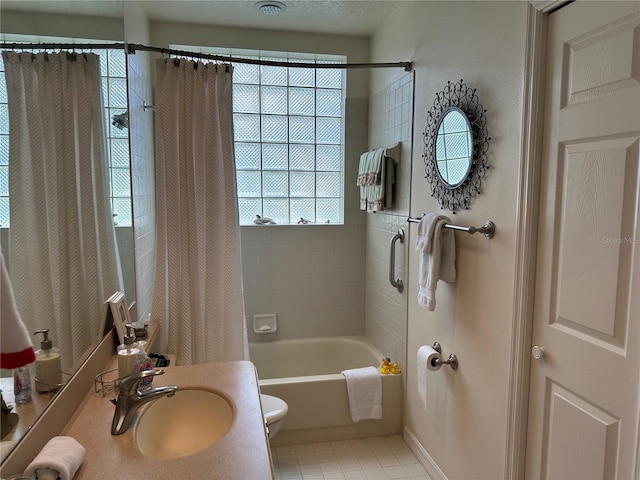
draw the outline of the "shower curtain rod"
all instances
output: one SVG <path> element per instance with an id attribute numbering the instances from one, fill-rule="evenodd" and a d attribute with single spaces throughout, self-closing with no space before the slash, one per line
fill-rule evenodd
<path id="1" fill-rule="evenodd" d="M 412 70 L 412 62 L 372 63 L 305 63 L 252 59 L 193 52 L 134 44 L 113 43 L 8 43 L 2 42 L 0 48 L 6 49 L 20 49 L 27 50 L 36 48 L 43 49 L 114 49 L 126 49 L 129 54 L 134 54 L 138 51 L 147 51 L 170 55 L 174 55 L 218 61 L 248 64 L 297 68 L 333 69 L 399 68 L 403 68 L 408 72 Z"/>
<path id="2" fill-rule="evenodd" d="M 380 63 L 355 63 L 351 64 L 347 63 L 342 64 L 332 63 L 305 63 L 252 59 L 229 56 L 184 51 L 164 48 L 147 46 L 138 44 L 127 44 L 128 53 L 134 54 L 138 51 L 147 51 L 170 55 L 174 55 L 218 61 L 248 64 L 297 68 L 333 69 L 370 68 L 402 68 L 406 71 L 412 71 L 412 62 Z"/>

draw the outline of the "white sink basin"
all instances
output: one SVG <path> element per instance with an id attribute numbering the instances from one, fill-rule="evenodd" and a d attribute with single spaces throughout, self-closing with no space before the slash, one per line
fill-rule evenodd
<path id="1" fill-rule="evenodd" d="M 155 459 L 171 459 L 191 455 L 211 445 L 225 435 L 231 427 L 234 417 L 233 407 L 226 398 L 212 391 L 193 389 L 177 390 L 173 397 L 164 397 L 152 402 L 148 408 L 142 412 L 135 428 L 134 436 L 136 444 L 142 454 Z"/>

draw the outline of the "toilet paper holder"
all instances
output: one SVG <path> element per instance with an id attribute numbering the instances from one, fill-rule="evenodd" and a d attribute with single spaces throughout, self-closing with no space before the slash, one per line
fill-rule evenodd
<path id="1" fill-rule="evenodd" d="M 459 365 L 457 357 L 455 354 L 451 353 L 446 361 L 435 357 L 432 361 L 432 366 L 436 366 L 449 365 L 453 370 L 457 370 Z M 440 344 L 436 341 L 433 345 L 433 349 L 437 351 L 440 354 L 442 354 L 442 348 Z"/>

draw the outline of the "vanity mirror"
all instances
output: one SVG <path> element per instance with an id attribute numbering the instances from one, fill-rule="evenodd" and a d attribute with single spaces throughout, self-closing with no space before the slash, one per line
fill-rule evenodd
<path id="1" fill-rule="evenodd" d="M 424 136 L 425 145 L 424 156 L 426 178 L 431 186 L 432 196 L 437 198 L 442 208 L 446 208 L 455 213 L 461 209 L 468 209 L 472 198 L 480 194 L 483 180 L 489 168 L 487 154 L 490 139 L 486 126 L 486 110 L 480 105 L 476 91 L 461 81 L 457 83 L 448 83 L 442 91 L 437 93 L 433 107 L 429 110 Z"/>
<path id="2" fill-rule="evenodd" d="M 123 0 L 108 0 L 97 2 L 55 1 L 23 1 L 3 0 L 0 5 L 1 34 L 0 39 L 4 42 L 55 43 L 54 39 L 62 38 L 61 43 L 71 43 L 92 41 L 112 43 L 124 41 Z M 126 62 L 124 51 L 119 52 L 120 62 L 116 62 L 118 55 L 106 50 L 99 52 L 101 63 L 109 66 L 110 76 L 102 79 L 103 88 L 118 99 L 119 105 L 105 105 L 105 122 L 108 129 L 108 149 L 111 153 L 112 163 L 109 172 L 112 184 L 116 187 L 108 199 L 117 215 L 114 221 L 125 288 L 130 303 L 136 298 L 133 288 L 133 247 L 131 217 L 130 183 L 128 140 L 126 131 L 115 130 L 109 119 L 112 113 L 120 113 L 127 104 L 126 85 Z M 64 348 L 63 380 L 67 380 L 90 354 L 101 338 L 98 334 L 100 319 L 98 314 L 94 320 L 91 315 L 64 314 L 74 310 L 65 306 L 65 302 L 71 304 L 83 295 L 87 286 L 81 280 L 68 294 L 56 297 L 56 308 L 50 304 L 48 314 L 38 316 L 38 321 L 52 323 L 54 309 L 61 323 L 51 330 L 54 346 L 59 347 L 69 339 L 71 326 L 95 320 L 95 326 L 87 327 L 87 332 L 82 341 L 74 343 L 73 348 Z M 0 243 L 13 283 L 19 283 L 15 277 L 22 269 L 17 265 L 16 242 L 11 243 L 11 229 L 23 219 L 23 215 L 9 216 L 9 204 L 12 209 L 19 207 L 19 200 L 12 197 L 7 185 L 9 129 L 7 95 L 4 72 L 0 72 L 0 154 L 4 155 L 0 160 L 0 225 Z M 44 410 L 55 394 L 35 395 L 34 402 L 20 407 L 21 424 L 2 438 L 1 460 L 5 458 L 20 439 L 20 433 L 25 433 Z M 49 278 L 60 278 L 42 268 L 42 275 L 29 276 L 36 287 L 54 285 Z M 64 251 L 71 260 L 85 257 L 65 242 L 57 242 L 53 251 Z M 11 372 L 2 370 L 2 390 L 12 391 Z M 48 137 L 45 132 L 60 130 L 63 126 L 56 122 L 43 125 L 43 136 Z M 37 237 L 43 246 L 52 240 L 41 235 Z M 36 330 L 30 327 L 27 319 L 23 319 L 32 333 Z M 38 349 L 38 339 L 34 337 L 34 344 Z M 113 163 L 115 152 L 117 162 Z M 65 263 L 61 257 L 58 263 Z M 99 312 L 103 305 L 98 305 Z"/>

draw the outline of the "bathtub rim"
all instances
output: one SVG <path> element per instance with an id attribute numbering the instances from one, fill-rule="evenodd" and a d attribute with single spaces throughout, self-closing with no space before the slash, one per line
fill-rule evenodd
<path id="1" fill-rule="evenodd" d="M 284 339 L 255 342 L 249 342 L 248 346 L 249 354 L 249 360 L 255 364 L 250 358 L 251 346 L 254 345 L 262 346 L 267 345 L 275 348 L 279 345 L 283 345 L 313 343 L 320 341 L 327 341 L 327 343 L 337 342 L 349 344 L 356 344 L 364 345 L 372 355 L 372 360 L 375 356 L 377 363 L 373 365 L 368 365 L 379 369 L 382 363 L 384 356 L 370 340 L 364 335 L 349 335 L 346 336 L 308 337 L 292 339 Z M 269 378 L 262 379 L 258 376 L 259 381 L 261 385 L 265 385 L 280 384 L 290 382 L 297 382 L 326 381 L 344 378 L 340 371 L 335 373 L 314 375 L 309 375 Z M 394 375 L 403 375 L 401 373 Z M 388 376 L 380 374 L 383 377 Z M 258 369 L 256 366 L 256 374 Z"/>

